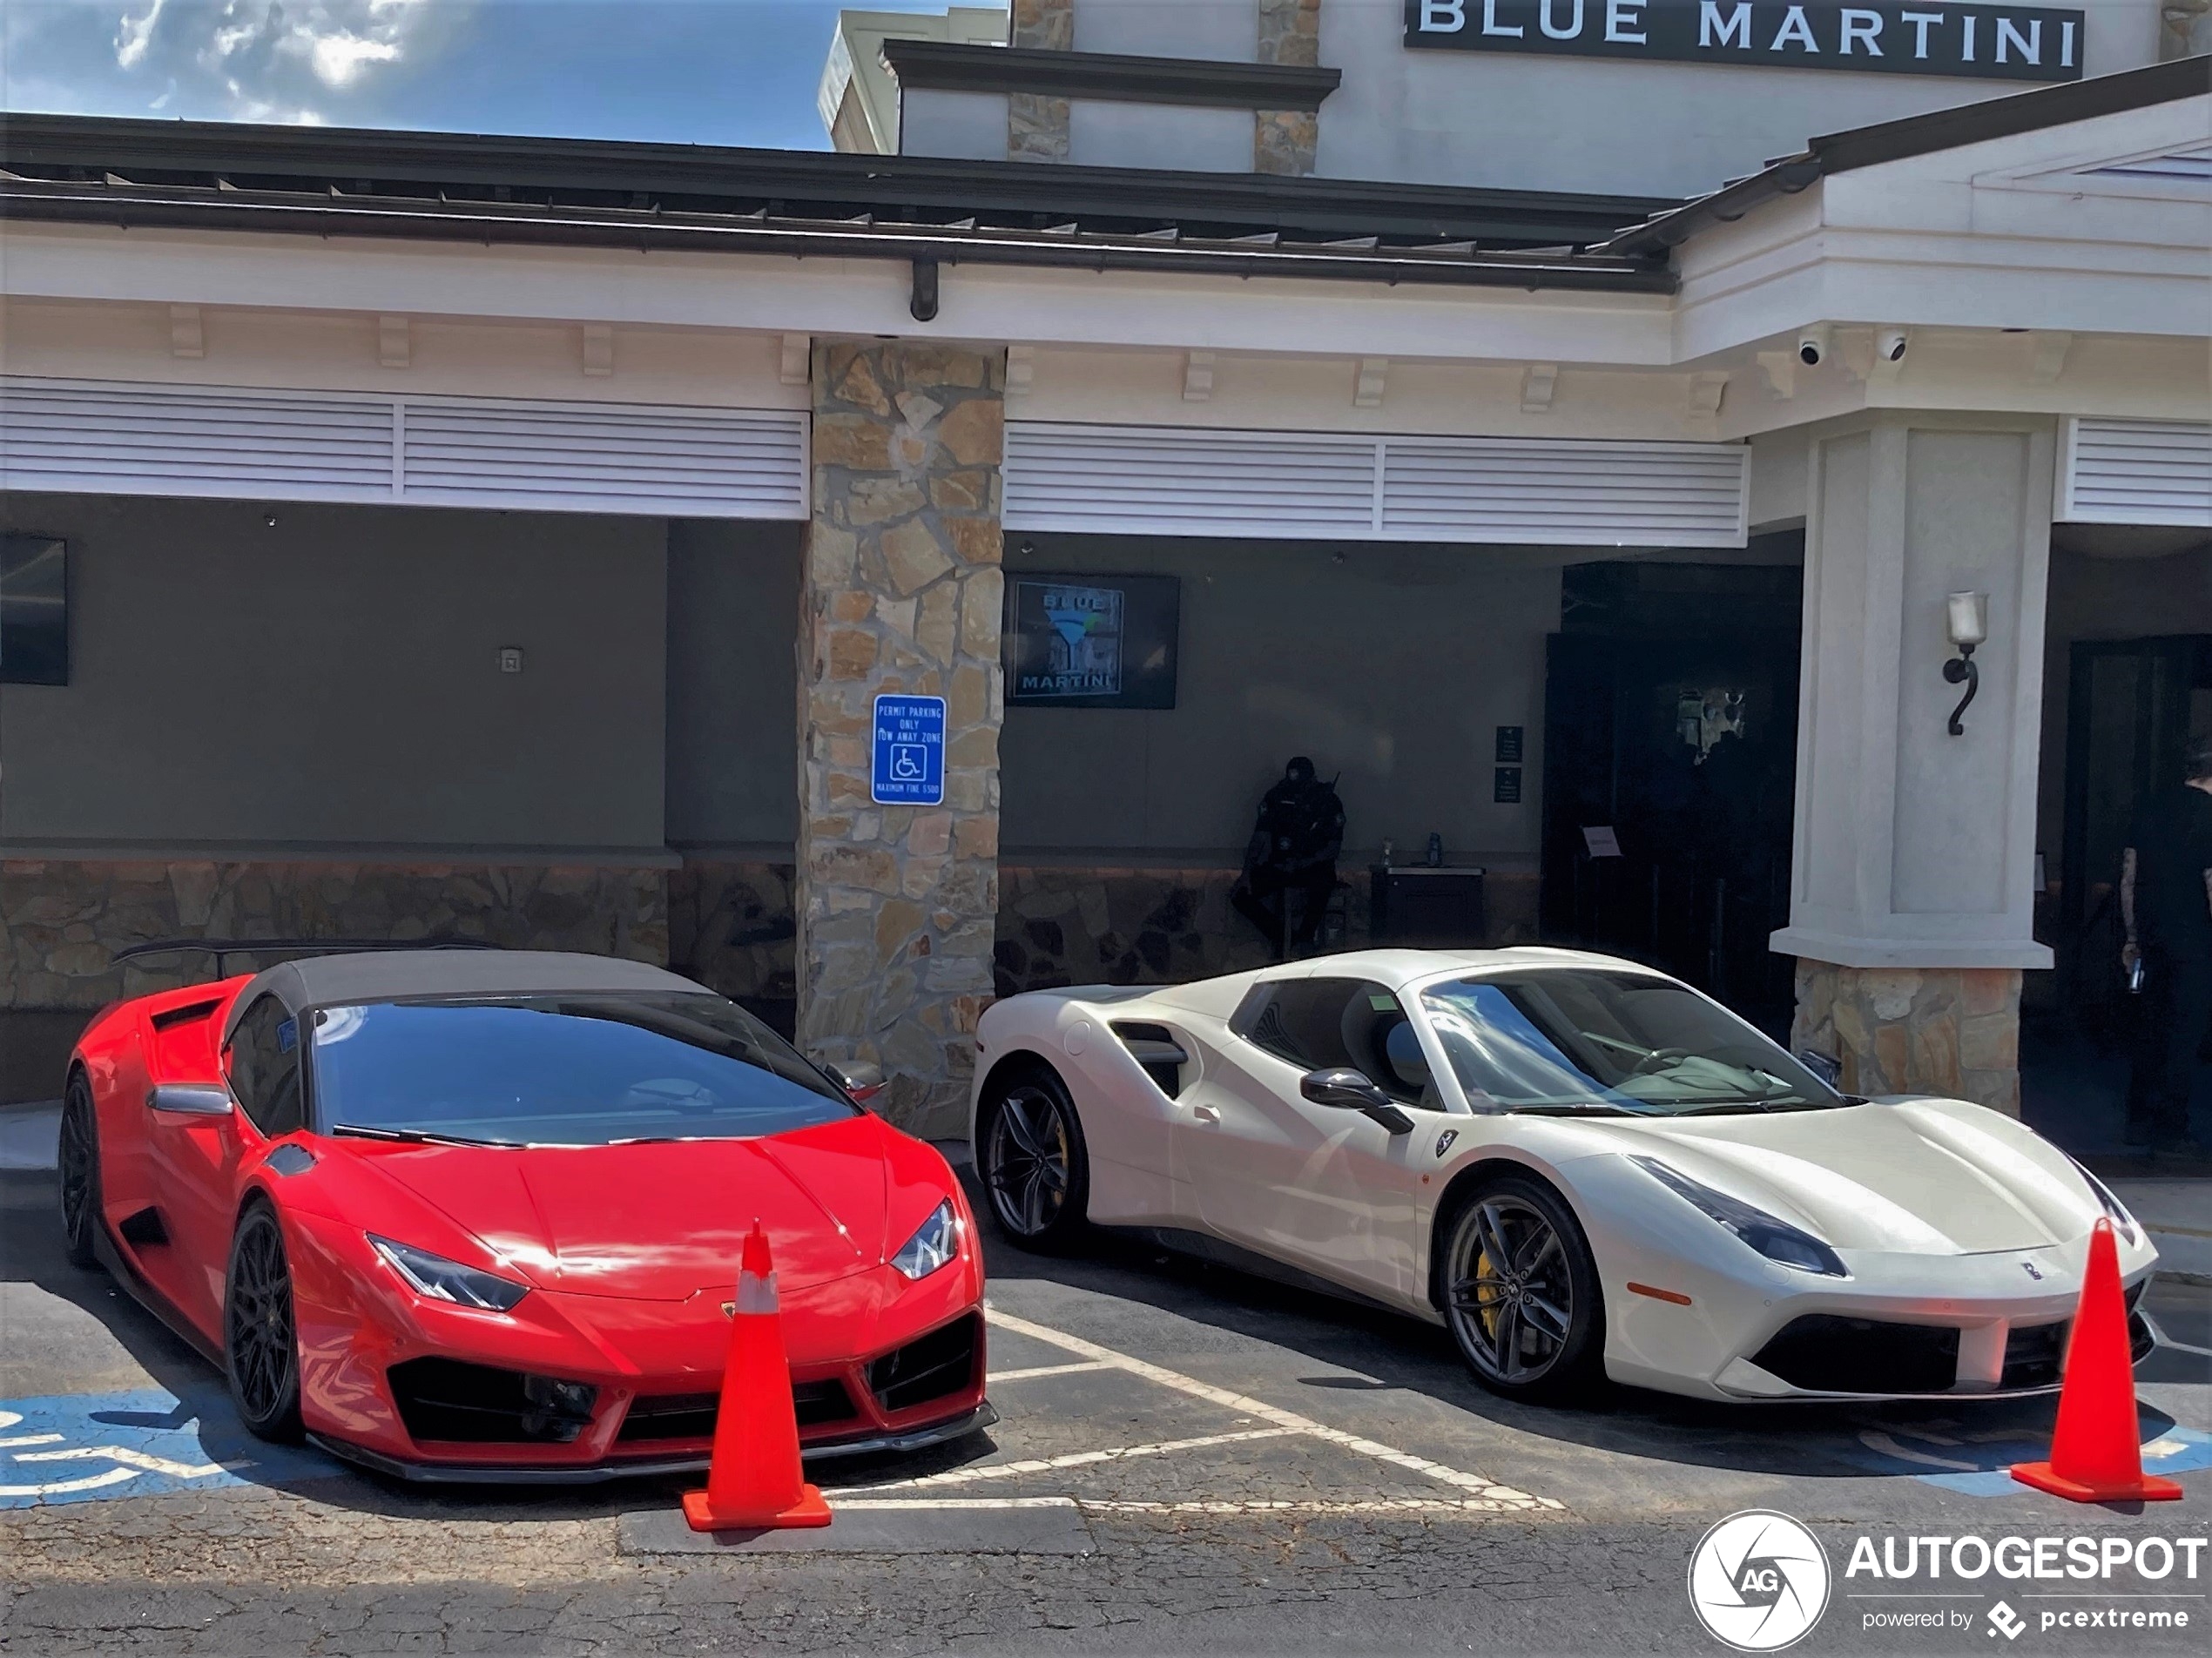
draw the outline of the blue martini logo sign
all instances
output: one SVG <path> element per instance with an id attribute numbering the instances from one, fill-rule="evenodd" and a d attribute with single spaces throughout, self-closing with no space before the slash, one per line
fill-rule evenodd
<path id="1" fill-rule="evenodd" d="M 944 758 L 946 738 L 946 702 L 941 697 L 880 695 L 874 698 L 871 797 L 877 805 L 937 805 L 944 799 Z"/>

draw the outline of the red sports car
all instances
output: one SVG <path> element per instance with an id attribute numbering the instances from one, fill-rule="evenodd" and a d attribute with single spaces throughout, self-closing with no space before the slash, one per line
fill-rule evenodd
<path id="1" fill-rule="evenodd" d="M 809 1456 L 917 1448 L 986 1426 L 981 1265 L 968 1204 L 943 1157 L 861 1109 L 841 1085 L 736 1006 L 672 974 L 625 960 L 536 952 L 412 950 L 323 956 L 116 1004 L 92 1021 L 70 1062 L 61 1135 L 61 1196 L 71 1260 L 105 1263 L 151 1308 L 225 1370 L 246 1425 L 265 1438 L 306 1435 L 336 1454 L 388 1473 L 434 1480 L 586 1480 L 702 1466 L 712 1433 L 740 1241 L 758 1217 L 773 1244 L 800 1436 Z"/>

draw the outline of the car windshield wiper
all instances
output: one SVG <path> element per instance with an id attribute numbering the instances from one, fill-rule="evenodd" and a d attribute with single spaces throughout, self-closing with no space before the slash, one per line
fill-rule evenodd
<path id="1" fill-rule="evenodd" d="M 356 1137 L 393 1142 L 470 1147 L 493 1147 L 521 1149 L 522 1142 L 483 1139 L 415 1129 L 339 1124 L 328 1131 L 334 1136 Z"/>
<path id="2" fill-rule="evenodd" d="M 1653 1115 L 1651 1111 L 1634 1109 L 1622 1105 L 1595 1102 L 1567 1102 L 1528 1105 L 1507 1108 L 1507 1115 L 1644 1116 Z"/>

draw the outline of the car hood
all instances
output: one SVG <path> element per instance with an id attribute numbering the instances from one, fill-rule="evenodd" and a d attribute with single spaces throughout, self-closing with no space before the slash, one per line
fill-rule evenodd
<path id="1" fill-rule="evenodd" d="M 435 1146 L 377 1146 L 370 1152 L 376 1171 L 436 1209 L 540 1289 L 646 1299 L 685 1300 L 705 1287 L 735 1284 L 741 1242 L 757 1218 L 766 1230 L 779 1283 L 788 1291 L 873 1268 L 885 1258 L 889 1130 L 872 1116 L 856 1118 L 771 1137 L 528 1149 Z"/>
<path id="2" fill-rule="evenodd" d="M 2079 1238 L 2102 1210 L 2071 1160 L 2022 1125 L 1986 1109 L 1953 1101 L 1910 1100 L 1869 1103 L 1828 1110 L 1603 1124 L 1615 1149 L 1657 1158 L 1685 1175 L 1804 1227 L 1838 1248 L 1963 1255 L 2040 1248 Z"/>

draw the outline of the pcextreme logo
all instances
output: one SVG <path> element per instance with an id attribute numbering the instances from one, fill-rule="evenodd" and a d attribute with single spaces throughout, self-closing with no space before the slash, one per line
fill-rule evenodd
<path id="1" fill-rule="evenodd" d="M 1818 1622 L 1829 1602 L 1831 1578 L 1828 1560 L 1817 1539 L 1798 1520 L 1774 1511 L 1751 1510 L 1732 1514 L 1709 1529 L 1694 1550 L 1689 1568 L 1688 1590 L 1692 1607 L 1710 1634 L 1739 1651 L 1762 1653 L 1782 1650 L 1802 1638 Z"/>

